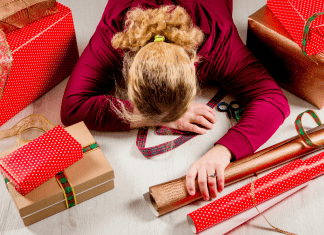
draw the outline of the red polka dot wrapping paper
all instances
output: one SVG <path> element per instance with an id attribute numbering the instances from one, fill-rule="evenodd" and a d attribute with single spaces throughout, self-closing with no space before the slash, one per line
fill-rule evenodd
<path id="1" fill-rule="evenodd" d="M 18 192 L 24 196 L 25 195 L 57 174 L 83 157 L 82 148 L 81 144 L 75 139 L 64 129 L 60 126 L 57 126 L 52 129 L 31 142 L 23 146 L 5 157 L 0 159 L 0 168 L 1 172 L 15 187 Z"/>
<path id="2" fill-rule="evenodd" d="M 254 185 L 255 191 L 255 201 L 257 205 L 279 195 L 304 183 L 324 173 L 324 152 L 321 153 L 304 161 L 300 160 L 297 160 L 278 169 L 268 174 L 261 178 L 256 180 Z M 199 209 L 194 211 L 188 215 L 192 220 L 195 226 L 197 234 L 207 229 L 247 210 L 254 207 L 251 195 L 251 183 L 204 206 Z"/>
<path id="3" fill-rule="evenodd" d="M 8 43 L 11 49 L 13 60 L 12 65 L 6 86 L 2 97 L 0 101 L 1 112 L 0 119 L 0 126 L 7 121 L 27 106 L 40 97 L 61 81 L 70 75 L 79 57 L 72 14 L 70 9 L 58 3 L 58 13 L 44 18 L 33 23 L 29 24 L 21 29 L 10 32 L 6 35 Z"/>
<path id="4" fill-rule="evenodd" d="M 316 13 L 324 12 L 324 0 L 268 0 L 267 5 L 278 19 L 297 44 L 302 48 L 303 28 L 304 30 L 305 23 L 309 17 Z M 308 55 L 317 54 L 324 51 L 324 15 L 318 17 L 313 21 L 311 25 L 309 41 L 307 43 L 306 52 Z"/>

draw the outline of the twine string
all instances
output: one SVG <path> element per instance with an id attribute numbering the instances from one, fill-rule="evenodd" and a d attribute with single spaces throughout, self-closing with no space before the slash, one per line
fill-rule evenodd
<path id="1" fill-rule="evenodd" d="M 258 211 L 259 215 L 262 215 L 263 217 L 267 222 L 270 226 L 278 232 L 288 235 L 296 235 L 298 234 L 288 232 L 278 228 L 272 225 L 265 216 L 261 213 L 257 207 L 255 200 L 255 189 L 254 185 L 256 181 L 258 178 L 257 174 L 255 174 L 256 176 L 254 180 L 252 181 L 251 186 L 251 195 L 253 204 L 257 211 Z"/>

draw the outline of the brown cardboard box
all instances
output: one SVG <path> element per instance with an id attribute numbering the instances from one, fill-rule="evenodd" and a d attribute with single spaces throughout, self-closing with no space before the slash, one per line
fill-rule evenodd
<path id="1" fill-rule="evenodd" d="M 83 158 L 64 170 L 69 180 L 75 191 L 77 203 L 80 203 L 114 188 L 114 172 L 100 148 L 95 149 L 85 153 Z M 27 226 L 66 209 L 65 199 L 62 191 L 55 178 L 54 177 L 49 180 L 35 189 L 31 192 L 24 196 L 18 193 L 11 184 L 7 184 L 9 192 L 10 193 L 24 223 Z M 83 122 L 81 122 L 66 128 L 66 129 L 74 138 L 80 142 L 83 147 L 95 141 L 91 134 Z M 15 148 L 0 154 L 0 158 L 5 156 L 16 149 L 18 148 Z"/>
<path id="2" fill-rule="evenodd" d="M 324 53 L 313 55 L 309 58 L 305 56 L 299 46 L 293 41 L 291 37 L 268 7 L 264 6 L 248 18 L 248 25 L 247 46 L 261 62 L 266 68 L 279 85 L 296 95 L 306 100 L 320 109 L 324 106 Z M 317 63 L 313 62 L 312 60 L 316 61 Z"/>

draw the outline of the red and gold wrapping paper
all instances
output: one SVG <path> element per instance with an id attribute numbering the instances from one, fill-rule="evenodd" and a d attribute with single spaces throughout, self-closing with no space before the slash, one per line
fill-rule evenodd
<path id="1" fill-rule="evenodd" d="M 0 169 L 4 176 L 14 185 L 16 190 L 23 195 L 25 195 L 57 174 L 83 157 L 81 144 L 64 129 L 60 125 L 52 129 L 31 142 L 11 153 L 5 157 L 0 159 Z"/>
<path id="2" fill-rule="evenodd" d="M 256 204 L 259 204 L 266 201 L 310 180 L 324 173 L 324 152 L 303 161 L 299 159 L 274 171 L 255 181 L 254 186 L 254 196 Z M 251 195 L 251 183 L 223 197 L 216 200 L 193 212 L 188 215 L 195 225 L 196 231 L 198 233 L 234 216 L 254 206 Z"/>
<path id="3" fill-rule="evenodd" d="M 324 127 L 323 125 L 307 132 L 311 140 L 318 145 L 322 146 L 321 148 L 311 147 L 307 146 L 299 136 L 294 137 L 262 150 L 246 157 L 230 163 L 225 170 L 225 186 L 254 175 L 256 173 L 260 173 L 274 167 L 315 152 L 324 147 Z M 156 216 L 160 216 L 186 205 L 194 201 L 198 200 L 202 197 L 196 180 L 196 194 L 192 196 L 187 192 L 186 185 L 186 178 L 184 177 L 160 184 L 149 187 L 149 195 L 144 196 L 150 207 L 153 208 L 153 212 Z"/>
<path id="4" fill-rule="evenodd" d="M 284 27 L 298 45 L 302 48 L 302 44 L 304 28 L 307 20 L 315 13 L 324 12 L 324 0 L 268 0 L 267 5 L 279 20 Z M 309 55 L 317 54 L 324 51 L 324 15 L 317 17 L 312 23 L 310 29 L 310 34 L 307 40 L 308 40 L 306 52 Z"/>
<path id="5" fill-rule="evenodd" d="M 8 33 L 14 30 L 19 29 L 30 23 L 34 22 L 49 15 L 53 14 L 57 12 L 57 7 L 56 0 L 0 0 L 0 28 L 4 33 Z"/>
<path id="6" fill-rule="evenodd" d="M 58 3 L 58 13 L 51 15 L 36 22 L 29 24 L 21 29 L 11 32 L 7 34 L 7 40 L 12 52 L 13 60 L 11 69 L 4 93 L 0 102 L 1 111 L 0 120 L 0 126 L 24 108 L 44 94 L 61 81 L 70 75 L 79 57 L 72 15 L 71 10 L 63 5 Z"/>
<path id="7" fill-rule="evenodd" d="M 12 63 L 12 56 L 10 48 L 6 40 L 6 37 L 4 33 L 0 29 L 0 100 L 1 98 L 3 93 L 8 77 L 9 73 Z"/>

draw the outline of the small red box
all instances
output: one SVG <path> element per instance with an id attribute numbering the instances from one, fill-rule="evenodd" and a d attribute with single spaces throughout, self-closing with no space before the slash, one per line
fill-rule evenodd
<path id="1" fill-rule="evenodd" d="M 15 187 L 18 192 L 24 196 L 57 174 L 83 157 L 82 145 L 64 129 L 60 126 L 57 126 L 52 129 L 31 142 L 30 142 L 6 156 L 0 159 L 0 171 Z"/>
<path id="2" fill-rule="evenodd" d="M 302 48 L 302 44 L 304 29 L 306 23 L 309 18 L 315 13 L 319 13 L 324 12 L 324 0 L 268 0 L 267 5 L 278 19 L 297 44 Z M 309 55 L 317 54 L 324 51 L 324 15 L 320 15 L 312 21 L 310 27 L 310 31 L 309 36 L 307 39 L 306 53 Z"/>
<path id="3" fill-rule="evenodd" d="M 79 57 L 71 9 L 58 3 L 58 13 L 47 17 L 7 34 L 7 40 L 12 52 L 13 62 L 7 83 L 2 97 L 0 101 L 1 112 L 0 119 L 0 126 L 11 118 L 31 103 L 47 92 L 61 81 L 70 75 Z"/>

